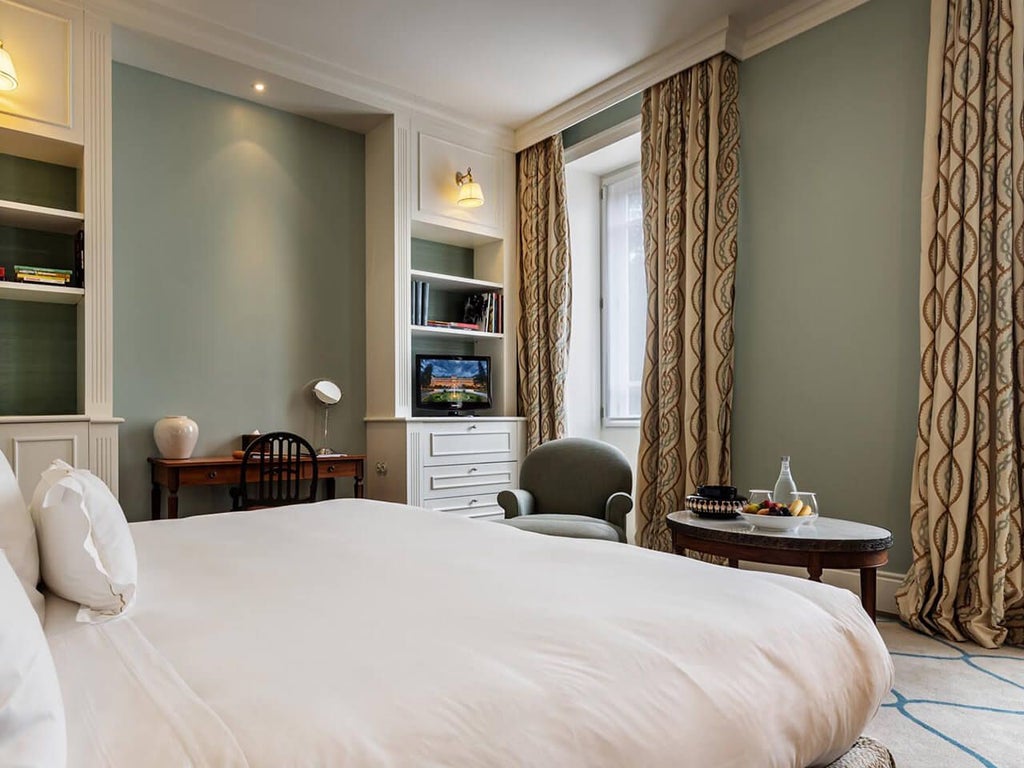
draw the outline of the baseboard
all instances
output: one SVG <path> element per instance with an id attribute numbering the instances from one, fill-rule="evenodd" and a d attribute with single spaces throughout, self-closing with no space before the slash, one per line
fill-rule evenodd
<path id="1" fill-rule="evenodd" d="M 876 600 L 877 612 L 897 615 L 896 594 L 906 575 L 897 572 L 879 571 L 877 575 L 877 587 Z M 821 578 L 824 583 L 847 589 L 859 595 L 859 570 L 825 570 Z M 796 567 L 768 565 L 750 562 L 741 562 L 741 568 L 749 570 L 777 573 L 807 578 L 807 570 Z"/>

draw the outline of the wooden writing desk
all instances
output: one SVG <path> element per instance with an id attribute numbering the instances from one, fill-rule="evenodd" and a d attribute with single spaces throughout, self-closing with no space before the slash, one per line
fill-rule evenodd
<path id="1" fill-rule="evenodd" d="M 168 492 L 167 505 L 167 517 L 173 519 L 178 517 L 178 490 L 184 486 L 238 485 L 240 477 L 241 458 L 228 457 L 202 457 L 186 459 L 169 459 L 150 457 L 152 490 L 151 495 L 151 517 L 155 520 L 161 518 L 161 489 L 166 488 Z M 334 498 L 336 491 L 335 479 L 339 477 L 351 477 L 354 481 L 354 496 L 361 499 L 364 495 L 363 483 L 365 455 L 346 455 L 348 456 L 317 457 L 319 479 L 325 482 L 327 497 Z M 312 458 L 304 461 L 303 478 L 310 478 L 312 473 Z M 253 482 L 257 470 L 253 468 Z"/>

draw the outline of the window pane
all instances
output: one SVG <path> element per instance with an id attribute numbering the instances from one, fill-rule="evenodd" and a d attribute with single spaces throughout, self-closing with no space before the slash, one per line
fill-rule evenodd
<path id="1" fill-rule="evenodd" d="M 604 217 L 605 310 L 603 348 L 605 375 L 605 420 L 639 419 L 646 329 L 646 279 L 643 248 L 642 207 L 640 175 L 638 170 L 626 176 L 619 175 L 605 184 L 605 200 Z"/>

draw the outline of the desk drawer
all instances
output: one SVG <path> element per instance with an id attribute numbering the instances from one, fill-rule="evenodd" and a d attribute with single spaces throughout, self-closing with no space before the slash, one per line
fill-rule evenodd
<path id="1" fill-rule="evenodd" d="M 432 499 L 425 501 L 423 505 L 427 508 L 473 518 L 504 518 L 504 512 L 497 502 L 497 493 L 486 493 L 485 494 L 461 496 L 456 497 Z"/>
<path id="2" fill-rule="evenodd" d="M 422 451 L 423 465 L 460 464 L 468 461 L 491 462 L 516 461 L 518 457 L 517 426 L 515 422 L 496 422 L 483 421 L 476 423 L 451 423 L 432 425 L 424 436 Z"/>
<path id="3" fill-rule="evenodd" d="M 223 466 L 205 466 L 183 467 L 179 470 L 180 486 L 219 485 L 238 484 L 240 477 L 240 464 L 231 465 L 227 464 Z"/>
<path id="4" fill-rule="evenodd" d="M 448 465 L 424 467 L 422 477 L 422 498 L 426 499 L 450 497 L 468 494 L 496 493 L 501 490 L 514 487 L 517 479 L 517 462 L 497 462 L 491 463 Z"/>

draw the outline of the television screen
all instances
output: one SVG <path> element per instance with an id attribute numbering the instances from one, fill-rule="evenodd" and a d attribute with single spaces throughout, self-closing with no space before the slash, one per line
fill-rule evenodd
<path id="1" fill-rule="evenodd" d="M 469 409 L 491 408 L 490 379 L 490 357 L 481 356 L 416 355 L 418 405 L 422 408 L 456 412 Z"/>

